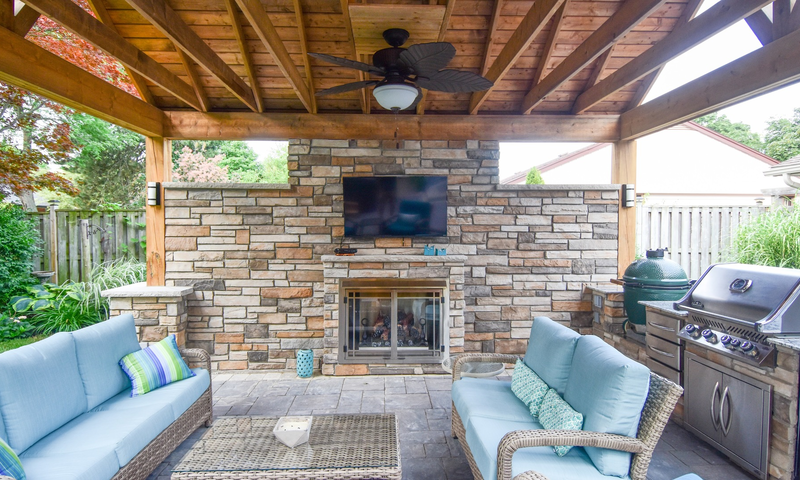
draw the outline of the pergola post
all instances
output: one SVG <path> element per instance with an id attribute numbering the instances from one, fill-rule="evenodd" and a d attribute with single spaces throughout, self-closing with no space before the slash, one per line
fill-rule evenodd
<path id="1" fill-rule="evenodd" d="M 624 208 L 622 191 L 620 191 L 618 233 L 618 252 L 617 256 L 618 268 L 618 277 L 621 278 L 628 265 L 634 261 L 636 253 L 636 207 Z M 616 184 L 636 184 L 636 163 L 637 158 L 636 141 L 621 141 L 613 143 L 612 154 L 612 174 L 611 183 Z"/>
<path id="2" fill-rule="evenodd" d="M 165 224 L 164 191 L 162 183 L 170 181 L 171 177 L 171 141 L 158 137 L 146 137 L 146 182 L 158 182 L 160 204 L 155 206 L 147 204 L 145 209 L 146 217 L 147 276 L 147 286 L 165 286 Z"/>

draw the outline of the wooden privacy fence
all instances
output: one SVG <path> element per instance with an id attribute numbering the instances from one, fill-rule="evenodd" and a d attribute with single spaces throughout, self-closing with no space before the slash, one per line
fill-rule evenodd
<path id="1" fill-rule="evenodd" d="M 57 209 L 53 212 L 33 212 L 29 213 L 37 222 L 42 240 L 43 256 L 33 258 L 34 270 L 51 271 L 51 265 L 56 265 L 58 284 L 70 280 L 77 282 L 86 280 L 91 269 L 99 264 L 125 257 L 145 261 L 146 253 L 141 244 L 145 238 L 145 214 L 143 209 L 110 211 L 86 211 Z M 56 235 L 52 235 L 54 223 Z M 50 262 L 55 255 L 56 262 Z M 50 281 L 56 281 L 55 275 Z"/>
<path id="2" fill-rule="evenodd" d="M 724 260 L 724 255 L 729 251 L 732 239 L 738 226 L 745 224 L 766 211 L 767 207 L 743 206 L 718 207 L 674 206 L 651 206 L 638 204 L 637 209 L 637 251 L 643 255 L 646 250 L 668 247 L 669 251 L 664 257 L 677 262 L 683 267 L 691 279 L 697 279 L 708 266 Z"/>

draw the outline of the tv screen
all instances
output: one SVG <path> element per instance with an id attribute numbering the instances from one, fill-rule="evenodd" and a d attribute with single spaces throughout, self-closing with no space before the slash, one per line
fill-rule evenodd
<path id="1" fill-rule="evenodd" d="M 447 236 L 447 176 L 390 176 L 388 177 L 343 177 L 343 184 L 345 235 L 350 237 L 409 236 Z"/>

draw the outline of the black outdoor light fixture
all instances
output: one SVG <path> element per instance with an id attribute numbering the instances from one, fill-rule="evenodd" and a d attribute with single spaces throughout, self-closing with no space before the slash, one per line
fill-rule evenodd
<path id="1" fill-rule="evenodd" d="M 160 190 L 160 182 L 147 182 L 147 202 L 148 206 L 157 206 L 161 205 Z"/>
<path id="2" fill-rule="evenodd" d="M 635 184 L 622 184 L 622 206 L 625 208 L 630 208 L 635 206 Z"/>

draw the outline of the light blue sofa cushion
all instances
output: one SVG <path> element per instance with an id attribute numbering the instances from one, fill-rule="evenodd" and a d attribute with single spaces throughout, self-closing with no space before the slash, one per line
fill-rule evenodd
<path id="1" fill-rule="evenodd" d="M 19 454 L 43 437 L 87 410 L 87 402 L 78 368 L 73 337 L 68 333 L 58 333 L 41 341 L 4 353 L 0 356 L 0 406 L 10 446 Z"/>
<path id="2" fill-rule="evenodd" d="M 4 422 L 1 410 L 0 411 L 0 439 L 1 439 L 7 443 L 8 443 L 8 440 Z"/>
<path id="3" fill-rule="evenodd" d="M 119 360 L 127 354 L 140 350 L 132 314 L 125 314 L 73 332 L 79 369 L 88 403 L 88 409 L 92 409 L 123 390 L 131 388 L 130 381 L 118 364 Z"/>
<path id="4" fill-rule="evenodd" d="M 580 334 L 546 317 L 535 317 L 530 333 L 530 337 L 524 361 L 538 376 L 561 395 L 563 395 L 572 362 L 575 346 Z"/>
<path id="5" fill-rule="evenodd" d="M 112 410 L 89 412 L 71 421 L 30 447 L 25 453 L 38 458 L 72 452 L 78 454 L 85 450 L 97 449 L 110 445 L 117 457 L 118 466 L 124 466 L 137 454 L 173 422 L 172 410 L 169 405 L 163 405 L 159 408 Z"/>
<path id="6" fill-rule="evenodd" d="M 172 412 L 173 421 L 186 411 L 208 388 L 210 381 L 209 372 L 202 368 L 192 369 L 196 376 L 171 384 L 140 396 L 130 397 L 129 391 L 123 391 L 92 410 L 93 412 L 106 411 L 123 411 L 129 409 L 151 409 L 163 406 L 169 406 Z"/>
<path id="7" fill-rule="evenodd" d="M 119 464 L 113 446 L 105 446 L 97 448 L 83 450 L 78 453 L 74 452 L 61 452 L 46 456 L 38 456 L 28 455 L 26 451 L 21 457 L 22 462 L 29 480 L 39 479 L 78 480 L 109 480 L 119 469 Z"/>
<path id="8" fill-rule="evenodd" d="M 619 478 L 603 475 L 597 470 L 582 447 L 574 447 L 564 457 L 558 457 L 550 446 L 519 449 L 512 458 L 512 477 L 529 470 L 534 470 L 553 480 L 619 480 Z M 466 431 L 466 440 L 484 479 L 497 479 L 497 448 L 504 435 L 512 431 L 541 429 L 541 424 L 532 420 L 525 422 L 518 422 L 479 417 L 470 418 L 472 428 Z"/>
<path id="9" fill-rule="evenodd" d="M 511 382 L 477 378 L 463 378 L 453 383 L 451 395 L 457 411 L 462 420 L 465 428 L 469 428 L 469 422 L 472 417 L 478 415 L 489 418 L 526 422 L 532 420 L 529 408 L 511 391 Z"/>
<path id="10" fill-rule="evenodd" d="M 577 345 L 564 398 L 573 408 L 584 415 L 584 430 L 636 437 L 640 417 L 649 389 L 650 369 L 628 358 L 596 336 L 588 335 L 580 338 Z M 586 448 L 587 453 L 599 471 L 605 475 L 624 476 L 629 472 L 631 457 L 630 453 L 598 448 Z"/>

